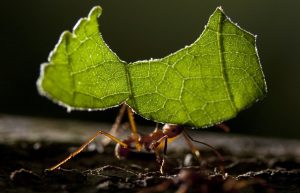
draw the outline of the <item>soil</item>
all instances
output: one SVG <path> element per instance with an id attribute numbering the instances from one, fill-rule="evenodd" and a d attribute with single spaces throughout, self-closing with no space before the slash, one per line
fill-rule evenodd
<path id="1" fill-rule="evenodd" d="M 45 169 L 64 158 L 77 147 L 81 145 L 84 138 L 94 132 L 94 129 L 86 130 L 85 134 L 78 138 L 79 127 L 84 125 L 90 127 L 98 124 L 82 122 L 37 119 L 20 117 L 0 116 L 0 133 L 2 137 L 0 144 L 1 157 L 0 162 L 0 188 L 1 192 L 33 193 L 38 192 L 54 192 L 58 193 L 77 192 L 93 193 L 98 192 L 120 192 L 124 193 L 131 192 L 174 192 L 178 190 L 190 192 L 216 193 L 261 192 L 300 193 L 300 141 L 294 140 L 270 139 L 226 134 L 199 132 L 190 132 L 191 135 L 216 147 L 224 158 L 224 163 L 209 149 L 201 148 L 201 154 L 203 159 L 200 164 L 193 156 L 182 140 L 177 140 L 170 145 L 166 159 L 165 173 L 161 174 L 154 154 L 133 152 L 130 159 L 118 160 L 114 155 L 114 143 L 104 147 L 97 143 L 93 143 L 84 151 L 57 170 L 51 171 Z M 120 135 L 127 135 L 123 131 Z M 65 126 L 63 130 L 57 129 Z M 61 137 L 65 135 L 65 141 Z"/>

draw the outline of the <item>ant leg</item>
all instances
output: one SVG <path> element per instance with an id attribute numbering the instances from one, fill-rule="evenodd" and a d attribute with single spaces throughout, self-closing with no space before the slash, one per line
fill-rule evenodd
<path id="1" fill-rule="evenodd" d="M 164 149 L 163 153 L 164 151 L 164 155 L 167 155 L 167 150 L 168 138 L 165 138 Z"/>
<path id="2" fill-rule="evenodd" d="M 183 132 L 183 135 L 186 142 L 190 148 L 192 152 L 195 156 L 197 159 L 200 164 L 201 162 L 201 156 L 200 152 L 191 141 L 191 140 L 188 136 L 186 132 Z"/>
<path id="3" fill-rule="evenodd" d="M 190 139 L 190 140 L 194 142 L 199 143 L 208 147 L 213 150 L 213 151 L 218 158 L 223 162 L 224 162 L 224 158 L 223 157 L 217 150 L 217 149 L 210 145 L 204 142 L 199 141 L 192 138 L 187 132 L 183 131 L 184 135 Z"/>
<path id="4" fill-rule="evenodd" d="M 199 141 L 194 139 L 185 131 L 183 131 L 184 136 L 190 140 L 194 142 L 199 143 L 208 147 L 212 150 L 213 150 L 214 154 L 219 158 L 222 163 L 224 163 L 224 159 L 222 155 L 217 151 L 217 149 L 210 145 L 204 142 Z M 223 164 L 221 164 L 220 169 L 223 174 L 224 170 Z"/>
<path id="5" fill-rule="evenodd" d="M 151 143 L 150 148 L 152 150 L 153 150 L 157 149 L 162 142 L 163 140 L 167 140 L 168 139 L 168 135 L 163 135 L 162 137 L 155 141 L 155 140 Z"/>
<path id="6" fill-rule="evenodd" d="M 66 158 L 54 166 L 49 169 L 51 171 L 56 169 L 69 160 L 75 156 L 79 153 L 88 145 L 99 135 L 103 135 L 102 134 L 119 144 L 126 148 L 129 146 L 117 138 L 106 132 L 102 131 L 98 131 L 95 135 L 88 140 L 76 150 L 76 151 L 72 153 Z"/>
<path id="7" fill-rule="evenodd" d="M 158 148 L 154 148 L 153 151 L 154 151 L 156 156 L 156 160 L 160 165 L 160 173 L 163 174 L 164 174 L 164 172 L 163 167 L 165 162 L 164 157 L 162 158 L 161 156 Z"/>
<path id="8" fill-rule="evenodd" d="M 159 146 L 162 142 L 164 139 L 164 156 L 165 156 L 167 152 L 167 147 L 168 137 L 169 136 L 165 135 L 163 136 L 159 139 L 157 141 L 153 141 L 151 145 L 150 144 L 150 149 L 155 152 L 157 160 L 157 161 L 160 165 L 160 171 L 163 175 L 164 172 L 165 158 L 166 157 L 161 158 L 159 151 Z"/>
<path id="9" fill-rule="evenodd" d="M 116 135 L 117 133 L 117 131 L 120 126 L 122 119 L 124 116 L 125 111 L 127 107 L 128 106 L 124 103 L 121 107 L 117 116 L 113 125 L 112 126 L 111 130 L 108 132 L 112 135 Z M 109 138 L 104 138 L 101 142 L 103 143 L 101 144 L 105 146 L 108 145 L 110 143 L 111 139 Z"/>
<path id="10" fill-rule="evenodd" d="M 136 150 L 139 151 L 141 151 L 142 146 L 141 145 L 139 141 L 139 133 L 138 135 L 136 125 L 135 123 L 132 109 L 128 106 L 127 107 L 127 111 L 130 124 L 131 131 L 134 139 L 135 141 Z"/>
<path id="11" fill-rule="evenodd" d="M 157 153 L 157 157 L 158 155 L 160 159 L 159 163 L 160 161 L 160 170 L 161 174 L 164 174 L 165 163 L 166 161 L 165 162 L 165 157 L 167 153 L 167 150 L 168 138 L 165 138 L 164 141 L 164 146 L 163 155 L 162 159 L 159 155 L 158 148 L 156 148 Z"/>

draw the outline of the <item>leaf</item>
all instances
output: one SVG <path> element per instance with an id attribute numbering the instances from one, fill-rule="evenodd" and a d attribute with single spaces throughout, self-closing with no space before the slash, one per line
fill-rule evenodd
<path id="1" fill-rule="evenodd" d="M 73 33 L 67 32 L 63 33 L 57 45 L 49 57 L 49 62 L 41 66 L 41 74 L 37 84 L 40 92 L 53 100 L 70 109 L 92 110 L 105 109 L 125 102 L 135 110 L 135 112 L 146 118 L 159 122 L 164 122 L 178 124 L 184 124 L 199 127 L 208 126 L 232 118 L 240 111 L 248 107 L 256 101 L 263 98 L 266 93 L 266 85 L 260 64 L 255 44 L 255 37 L 231 22 L 229 18 L 225 15 L 220 7 L 214 12 L 200 37 L 192 44 L 164 58 L 145 61 L 139 61 L 127 64 L 119 59 L 107 46 L 100 35 L 97 18 L 101 13 L 101 7 L 94 7 L 87 18 L 81 19 L 75 27 Z"/>
<path id="2" fill-rule="evenodd" d="M 41 68 L 41 75 L 38 81 L 38 86 L 41 93 L 47 96 L 60 104 L 69 108 L 86 109 L 103 109 L 120 104 L 126 100 L 130 94 L 127 79 L 126 66 L 107 46 L 99 33 L 97 19 L 100 15 L 102 11 L 100 7 L 95 7 L 90 13 L 88 17 L 78 21 L 72 33 L 67 31 L 62 34 L 58 43 L 49 57 L 49 63 L 43 64 Z"/>

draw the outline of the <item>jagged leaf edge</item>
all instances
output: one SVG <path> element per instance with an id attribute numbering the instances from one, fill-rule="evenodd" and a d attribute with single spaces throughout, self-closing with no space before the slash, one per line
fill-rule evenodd
<path id="1" fill-rule="evenodd" d="M 126 101 L 129 97 L 120 103 L 106 108 L 92 108 L 74 107 L 59 100 L 54 98 L 43 89 L 42 83 L 44 76 L 45 68 L 49 65 L 54 65 L 51 61 L 52 56 L 57 52 L 57 49 L 64 39 L 64 36 L 71 35 L 71 36 L 75 36 L 75 31 L 76 31 L 78 27 L 80 27 L 81 23 L 85 21 L 85 20 L 89 20 L 93 17 L 97 17 L 98 19 L 101 15 L 102 13 L 102 9 L 100 6 L 96 6 L 92 8 L 87 17 L 80 18 L 74 26 L 72 30 L 72 32 L 68 31 L 65 31 L 61 34 L 59 39 L 54 48 L 50 53 L 48 57 L 48 62 L 42 63 L 40 67 L 40 74 L 38 79 L 36 83 L 38 92 L 40 95 L 44 96 L 54 103 L 66 108 L 69 113 L 73 110 L 84 111 L 102 111 L 111 108 L 117 107 Z M 102 36 L 100 31 L 99 30 L 99 35 L 102 39 L 104 43 L 108 48 L 111 52 L 111 53 L 115 55 L 121 63 L 127 64 L 127 63 L 119 58 L 115 52 L 113 52 L 111 48 L 107 45 Z M 129 81 L 128 78 L 127 76 L 127 81 Z"/>

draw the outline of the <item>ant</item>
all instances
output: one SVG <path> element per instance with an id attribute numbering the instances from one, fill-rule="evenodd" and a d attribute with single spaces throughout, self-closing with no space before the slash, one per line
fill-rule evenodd
<path id="1" fill-rule="evenodd" d="M 213 150 L 213 151 L 222 162 L 225 161 L 221 155 L 215 148 L 208 144 L 194 139 L 185 131 L 184 127 L 180 125 L 170 124 L 165 124 L 160 130 L 157 125 L 153 132 L 147 135 L 142 135 L 138 134 L 136 125 L 134 119 L 133 112 L 131 108 L 125 104 L 123 104 L 120 109 L 119 113 L 109 133 L 104 131 L 99 131 L 82 145 L 78 149 L 63 160 L 49 169 L 50 171 L 54 170 L 58 168 L 63 164 L 79 153 L 88 145 L 99 135 L 103 135 L 109 138 L 105 143 L 107 143 L 111 140 L 117 143 L 115 149 L 115 156 L 119 159 L 127 158 L 130 152 L 135 151 L 140 152 L 143 147 L 146 151 L 155 153 L 157 162 L 160 164 L 160 172 L 163 173 L 165 161 L 163 156 L 161 159 L 160 152 L 161 147 L 163 144 L 163 153 L 165 157 L 167 151 L 168 139 L 174 139 L 182 133 L 187 144 L 190 148 L 192 152 L 200 163 L 200 153 L 199 151 L 192 142 L 199 143 L 208 147 Z M 131 135 L 125 140 L 121 140 L 114 136 L 121 123 L 121 122 L 126 110 L 127 110 L 128 117 L 131 131 Z M 219 127 L 226 131 L 229 129 L 226 125 L 219 125 Z"/>

